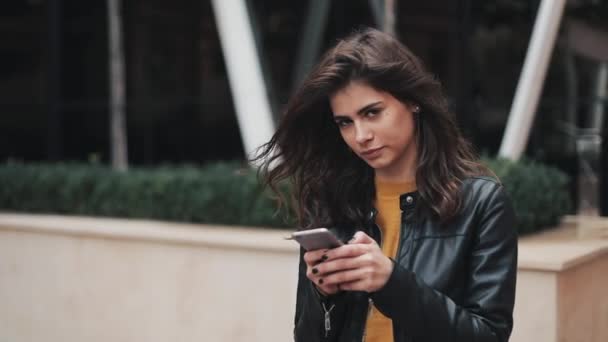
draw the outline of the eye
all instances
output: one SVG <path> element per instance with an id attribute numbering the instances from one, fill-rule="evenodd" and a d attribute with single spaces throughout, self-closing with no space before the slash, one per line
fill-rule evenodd
<path id="1" fill-rule="evenodd" d="M 344 127 L 348 126 L 351 122 L 351 120 L 345 119 L 336 119 L 334 120 L 337 126 L 341 128 Z"/>
<path id="2" fill-rule="evenodd" d="M 380 108 L 372 108 L 365 112 L 365 116 L 367 117 L 371 117 L 375 116 L 381 112 Z"/>

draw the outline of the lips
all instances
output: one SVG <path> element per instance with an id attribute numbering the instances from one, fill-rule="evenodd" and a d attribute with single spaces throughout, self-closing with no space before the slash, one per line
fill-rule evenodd
<path id="1" fill-rule="evenodd" d="M 379 156 L 380 155 L 380 151 L 384 148 L 383 147 L 379 147 L 377 148 L 369 149 L 361 152 L 361 156 L 365 158 L 374 158 Z"/>

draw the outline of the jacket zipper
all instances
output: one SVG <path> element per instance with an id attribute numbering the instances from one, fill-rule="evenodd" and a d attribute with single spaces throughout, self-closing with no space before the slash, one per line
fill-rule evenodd
<path id="1" fill-rule="evenodd" d="M 395 255 L 396 260 L 397 259 L 401 251 L 402 245 L 402 243 L 406 236 L 405 231 L 405 217 L 406 213 L 405 210 L 402 210 L 401 214 L 400 231 L 399 240 L 397 248 Z"/>
<path id="2" fill-rule="evenodd" d="M 366 318 L 363 323 L 362 338 L 362 342 L 365 342 L 366 338 L 366 330 L 367 322 L 371 316 L 373 304 L 373 300 L 370 298 L 368 298 L 368 304 Z M 374 222 L 372 227 L 374 227 L 378 230 L 380 237 L 380 239 L 379 246 L 382 247 L 383 241 L 383 236 L 382 229 Z"/>
<path id="3" fill-rule="evenodd" d="M 380 248 L 382 248 L 383 242 L 383 233 L 381 228 L 380 230 L 380 228 L 375 222 L 374 225 L 378 230 L 380 236 L 380 240 L 379 244 Z"/>
<path id="4" fill-rule="evenodd" d="M 403 241 L 406 237 L 406 230 L 405 219 L 406 211 L 402 210 L 401 216 L 400 230 L 399 241 L 395 257 L 396 260 L 400 254 L 402 247 L 402 243 Z M 393 333 L 393 340 L 394 338 L 394 331 Z M 405 338 L 408 340 L 410 339 Z M 397 260 L 394 261 L 397 262 Z M 394 330 L 394 325 L 393 328 Z"/>
<path id="5" fill-rule="evenodd" d="M 368 304 L 366 318 L 364 323 L 363 326 L 362 338 L 362 342 L 365 342 L 366 338 L 366 328 L 367 322 L 371 316 L 373 304 L 373 300 L 370 298 L 368 298 Z"/>
<path id="6" fill-rule="evenodd" d="M 396 253 L 396 256 L 398 256 L 402 247 L 402 242 L 405 236 L 404 232 L 405 230 L 405 224 L 402 216 L 406 214 L 404 209 L 401 213 L 402 217 L 400 225 L 400 230 L 399 241 Z M 362 342 L 365 342 L 366 338 L 366 326 L 372 311 L 373 301 L 371 298 L 368 298 L 368 305 L 366 318 L 363 327 L 362 338 Z M 376 223 L 373 223 L 379 231 L 380 235 L 380 247 L 382 246 L 383 238 L 382 230 L 380 228 Z"/>
<path id="7" fill-rule="evenodd" d="M 402 215 L 401 219 L 399 241 L 396 253 L 396 258 L 400 252 L 402 247 L 402 243 L 405 237 L 405 224 L 404 215 L 406 214 L 405 210 L 402 210 L 401 215 Z M 371 315 L 373 302 L 372 298 L 368 298 L 368 305 L 366 318 L 363 324 L 362 333 L 362 342 L 365 342 L 366 338 L 366 329 L 367 321 Z M 374 222 L 372 224 L 378 229 L 380 236 L 380 242 L 379 246 L 382 247 L 383 237 L 382 229 Z"/>

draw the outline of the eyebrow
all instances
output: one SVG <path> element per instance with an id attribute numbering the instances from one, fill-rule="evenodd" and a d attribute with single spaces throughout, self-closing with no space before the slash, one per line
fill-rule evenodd
<path id="1" fill-rule="evenodd" d="M 378 101 L 368 104 L 361 108 L 357 111 L 357 115 L 361 115 L 377 105 L 382 103 L 382 101 Z M 349 116 L 347 115 L 337 114 L 333 114 L 334 118 L 346 118 Z"/>

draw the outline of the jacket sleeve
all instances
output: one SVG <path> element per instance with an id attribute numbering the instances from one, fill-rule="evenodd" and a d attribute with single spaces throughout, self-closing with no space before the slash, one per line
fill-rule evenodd
<path id="1" fill-rule="evenodd" d="M 395 262 L 392 274 L 384 287 L 371 295 L 376 307 L 417 340 L 432 341 L 508 341 L 513 326 L 512 313 L 514 302 L 517 265 L 517 236 L 515 224 L 515 216 L 509 199 L 500 185 L 496 185 L 487 197 L 487 201 L 479 214 L 480 218 L 469 256 L 470 261 L 467 287 L 464 302 L 457 304 L 450 298 L 425 284 L 416 274 Z"/>
<path id="2" fill-rule="evenodd" d="M 306 276 L 306 264 L 303 259 L 305 251 L 301 248 L 300 253 L 296 305 L 294 324 L 294 341 L 298 342 L 321 341 L 337 341 L 342 326 L 345 309 L 345 302 L 339 295 L 324 297 L 316 290 L 315 286 Z M 329 310 L 330 324 L 330 330 L 325 330 L 325 312 L 323 305 Z"/>

